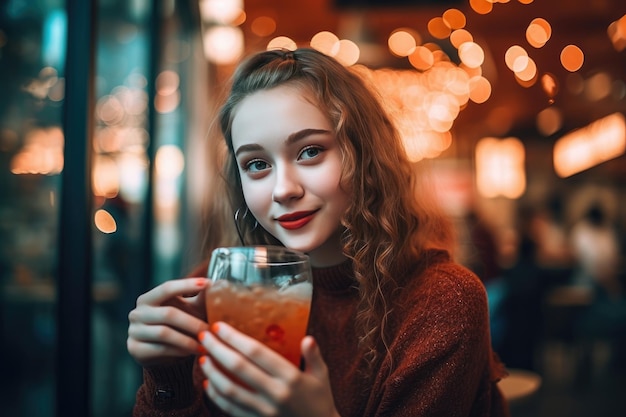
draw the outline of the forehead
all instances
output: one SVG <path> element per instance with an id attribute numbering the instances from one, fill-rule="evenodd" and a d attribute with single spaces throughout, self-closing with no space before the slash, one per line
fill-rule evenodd
<path id="1" fill-rule="evenodd" d="M 241 144 L 261 141 L 270 138 L 283 139 L 292 133 L 305 129 L 323 129 L 332 131 L 330 121 L 310 94 L 303 88 L 290 85 L 283 85 L 271 89 L 261 90 L 250 95 L 241 101 L 235 110 L 232 125 L 232 138 L 235 148 Z"/>

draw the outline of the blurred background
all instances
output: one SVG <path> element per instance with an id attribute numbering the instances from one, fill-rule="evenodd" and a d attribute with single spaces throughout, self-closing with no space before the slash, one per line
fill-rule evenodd
<path id="1" fill-rule="evenodd" d="M 533 377 L 512 388 L 513 416 L 626 416 L 626 300 L 625 296 L 626 198 L 626 4 L 621 0 L 369 0 L 98 0 L 5 0 L 0 3 L 0 376 L 0 403 L 3 416 L 129 416 L 142 372 L 126 352 L 127 315 L 139 295 L 160 282 L 185 275 L 203 256 L 204 207 L 219 152 L 211 145 L 213 116 L 235 64 L 250 52 L 277 47 L 312 46 L 367 74 L 385 98 L 413 162 L 430 164 L 439 198 L 458 228 L 457 260 L 477 272 L 488 290 L 494 348 L 509 369 Z"/>

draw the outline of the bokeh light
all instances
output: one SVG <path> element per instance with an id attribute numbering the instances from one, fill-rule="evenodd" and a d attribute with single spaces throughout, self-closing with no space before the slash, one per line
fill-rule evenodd
<path id="1" fill-rule="evenodd" d="M 450 41 L 453 46 L 458 49 L 460 45 L 466 42 L 473 42 L 473 37 L 470 32 L 464 29 L 457 29 L 452 32 L 450 36 Z"/>
<path id="2" fill-rule="evenodd" d="M 445 24 L 443 17 L 433 17 L 428 23 L 427 27 L 430 34 L 434 37 L 438 39 L 444 39 L 448 37 L 451 33 L 451 29 Z"/>
<path id="3" fill-rule="evenodd" d="M 505 53 L 505 63 L 510 70 L 516 72 L 516 62 L 518 66 L 521 58 L 528 57 L 527 51 L 522 47 L 518 45 L 514 45 L 509 47 Z M 525 67 L 525 65 L 522 66 Z"/>
<path id="4" fill-rule="evenodd" d="M 519 139 L 511 137 L 506 139 L 484 138 L 479 141 L 476 146 L 476 182 L 479 193 L 486 198 L 491 198 L 502 196 L 512 199 L 520 198 L 526 189 L 525 162 L 525 147 Z"/>
<path id="5" fill-rule="evenodd" d="M 460 29 L 464 28 L 466 24 L 466 18 L 464 14 L 460 10 L 456 9 L 448 9 L 442 14 L 443 21 L 449 28 L 453 30 Z"/>
<path id="6" fill-rule="evenodd" d="M 553 153 L 553 162 L 555 171 L 560 177 L 565 178 L 609 160 L 616 158 L 624 154 L 626 150 L 626 123 L 624 117 L 621 113 L 615 113 L 597 120 L 586 126 L 575 130 L 563 136 L 555 143 Z"/>
<path id="7" fill-rule="evenodd" d="M 109 234 L 116 232 L 117 228 L 116 222 L 112 215 L 107 211 L 103 209 L 100 209 L 95 212 L 94 217 L 94 223 L 97 229 L 103 233 Z"/>
<path id="8" fill-rule="evenodd" d="M 552 32 L 551 26 L 545 19 L 541 18 L 536 18 L 530 23 L 526 31 L 526 39 L 530 45 L 536 48 L 541 48 L 547 43 L 551 36 Z"/>
<path id="9" fill-rule="evenodd" d="M 313 48 L 327 55 L 331 55 L 335 46 L 339 39 L 335 34 L 329 31 L 321 31 L 316 34 L 311 38 L 310 45 Z"/>
<path id="10" fill-rule="evenodd" d="M 222 24 L 231 24 L 240 18 L 243 12 L 243 0 L 200 0 L 199 5 L 201 17 L 204 21 Z"/>
<path id="11" fill-rule="evenodd" d="M 204 52 L 205 56 L 209 61 L 219 65 L 225 65 L 237 62 L 243 54 L 244 44 L 244 38 L 243 33 L 240 28 L 229 26 L 212 26 L 205 31 L 203 40 Z"/>
<path id="12" fill-rule="evenodd" d="M 285 49 L 293 51 L 293 50 L 297 49 L 297 45 L 294 40 L 286 36 L 281 36 L 273 38 L 268 44 L 266 48 L 267 50 L 280 49 Z"/>
<path id="13" fill-rule="evenodd" d="M 585 81 L 584 94 L 587 99 L 591 101 L 599 101 L 611 95 L 612 87 L 612 80 L 610 76 L 605 72 L 598 72 L 590 77 Z"/>
<path id="14" fill-rule="evenodd" d="M 584 53 L 578 46 L 574 45 L 568 45 L 564 47 L 560 55 L 560 60 L 563 67 L 568 71 L 573 72 L 578 71 L 582 67 L 584 60 Z"/>
<path id="15" fill-rule="evenodd" d="M 485 56 L 483 49 L 477 44 L 473 42 L 466 42 L 459 46 L 459 57 L 461 61 L 465 65 L 470 68 L 475 68 L 480 66 L 483 64 Z"/>
<path id="16" fill-rule="evenodd" d="M 349 66 L 353 65 L 358 62 L 360 55 L 360 50 L 357 44 L 351 40 L 345 39 L 340 39 L 335 45 L 332 50 L 332 54 L 341 64 L 345 66 Z"/>
<path id="17" fill-rule="evenodd" d="M 548 137 L 554 134 L 560 130 L 562 126 L 563 120 L 562 112 L 557 108 L 552 106 L 546 108 L 538 113 L 536 120 L 536 125 L 538 130 L 543 136 Z"/>
<path id="18" fill-rule="evenodd" d="M 626 14 L 619 19 L 610 23 L 607 29 L 607 34 L 614 48 L 619 52 L 626 49 Z"/>
<path id="19" fill-rule="evenodd" d="M 492 89 L 491 84 L 484 76 L 480 76 L 470 78 L 470 91 L 469 98 L 474 102 L 479 104 L 487 101 L 491 95 Z"/>
<path id="20" fill-rule="evenodd" d="M 23 147 L 11 158 L 10 169 L 13 174 L 34 174 L 53 175 L 62 172 L 64 164 L 64 134 L 60 127 L 54 126 L 46 128 L 35 128 L 26 132 Z"/>
<path id="21" fill-rule="evenodd" d="M 493 8 L 493 4 L 491 1 L 487 0 L 469 0 L 470 7 L 471 7 L 473 11 L 479 14 L 485 15 L 491 12 Z"/>
<path id="22" fill-rule="evenodd" d="M 545 73 L 541 78 L 541 85 L 548 98 L 553 102 L 554 97 L 557 95 L 559 89 L 558 82 L 556 78 L 553 74 L 549 73 Z"/>
<path id="23" fill-rule="evenodd" d="M 411 65 L 415 68 L 421 71 L 425 71 L 432 67 L 434 63 L 434 56 L 431 50 L 424 46 L 418 46 L 408 58 Z"/>
<path id="24" fill-rule="evenodd" d="M 416 38 L 416 33 L 409 29 L 402 28 L 396 30 L 389 36 L 388 41 L 388 46 L 390 51 L 395 55 L 400 57 L 404 57 L 408 56 L 413 53 L 419 41 Z"/>
<path id="25" fill-rule="evenodd" d="M 275 19 L 268 16 L 261 16 L 254 19 L 251 24 L 250 28 L 253 34 L 260 37 L 266 37 L 272 35 L 276 30 L 277 25 Z"/>

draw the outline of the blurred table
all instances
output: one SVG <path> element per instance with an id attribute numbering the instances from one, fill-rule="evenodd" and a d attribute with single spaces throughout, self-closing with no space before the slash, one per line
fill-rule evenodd
<path id="1" fill-rule="evenodd" d="M 550 290 L 546 296 L 546 305 L 554 307 L 585 307 L 590 305 L 593 301 L 594 296 L 593 289 L 587 286 L 575 285 L 563 285 L 561 286 L 557 286 Z"/>

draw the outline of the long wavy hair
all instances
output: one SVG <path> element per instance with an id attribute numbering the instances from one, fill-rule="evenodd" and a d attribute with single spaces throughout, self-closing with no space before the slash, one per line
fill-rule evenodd
<path id="1" fill-rule="evenodd" d="M 418 168 L 407 159 L 399 134 L 383 106 L 380 97 L 359 72 L 346 68 L 334 59 L 313 49 L 301 48 L 294 51 L 274 50 L 257 53 L 242 63 L 234 73 L 230 92 L 219 113 L 219 122 L 228 150 L 223 170 L 225 188 L 229 192 L 230 218 L 236 218 L 243 244 L 280 244 L 276 239 L 259 226 L 247 209 L 232 145 L 231 126 L 238 104 L 252 93 L 287 84 L 294 86 L 313 99 L 330 120 L 343 157 L 342 183 L 352 195 L 352 203 L 341 221 L 345 229 L 342 237 L 343 251 L 352 261 L 360 295 L 356 324 L 361 346 L 370 364 L 374 363 L 387 348 L 387 318 L 394 305 L 394 294 L 400 287 L 400 280 L 409 272 L 426 248 L 451 248 L 452 232 L 450 225 L 419 180 Z"/>

